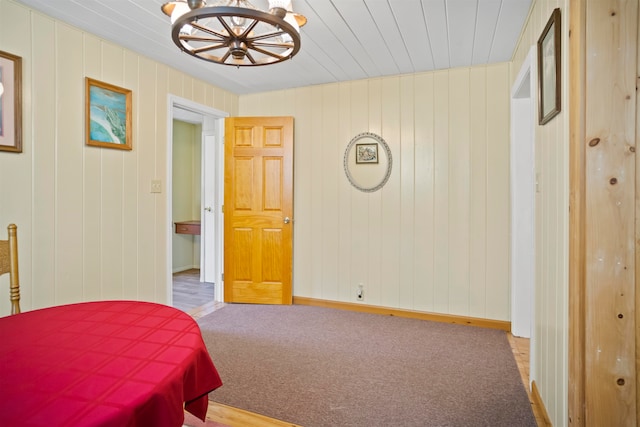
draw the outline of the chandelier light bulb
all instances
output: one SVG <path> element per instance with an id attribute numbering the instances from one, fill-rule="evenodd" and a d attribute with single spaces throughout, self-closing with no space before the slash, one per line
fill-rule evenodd
<path id="1" fill-rule="evenodd" d="M 173 25 L 177 19 L 181 17 L 181 16 L 190 11 L 190 9 L 187 3 L 181 2 L 175 2 L 175 5 L 171 14 L 171 24 Z"/>
<path id="2" fill-rule="evenodd" d="M 296 32 L 300 33 L 300 29 L 296 18 L 294 13 L 290 12 L 289 12 L 284 16 L 284 21 L 291 25 L 296 31 Z"/>
<path id="3" fill-rule="evenodd" d="M 182 16 L 187 13 L 191 10 L 190 6 L 186 2 L 180 1 L 174 1 L 173 4 L 173 8 L 170 16 L 172 25 Z M 192 34 L 193 29 L 190 25 L 186 25 L 181 28 L 180 33 L 188 35 Z"/>
<path id="4" fill-rule="evenodd" d="M 231 16 L 231 21 L 235 29 L 244 29 L 244 28 L 246 24 L 246 18 L 238 16 L 233 16 L 232 18 Z"/>

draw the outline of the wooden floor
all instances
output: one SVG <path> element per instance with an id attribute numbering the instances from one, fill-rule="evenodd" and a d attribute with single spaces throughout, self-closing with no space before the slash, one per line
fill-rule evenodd
<path id="1" fill-rule="evenodd" d="M 530 339 L 515 337 L 509 332 L 507 336 L 519 369 L 522 380 L 529 397 L 531 403 L 534 416 L 539 427 L 546 427 L 551 425 L 546 423 L 543 413 L 544 409 L 537 406 L 531 396 L 531 389 L 529 380 L 530 370 Z"/>
<path id="2" fill-rule="evenodd" d="M 195 309 L 208 303 L 214 301 L 214 283 L 200 282 L 200 269 L 191 269 L 173 274 L 173 306 L 186 312 Z"/>
<path id="3" fill-rule="evenodd" d="M 207 419 L 229 427 L 281 427 L 285 426 L 294 427 L 299 427 L 293 424 L 273 419 L 210 401 L 207 413 Z M 523 383 L 529 396 L 535 418 L 539 427 L 547 427 L 548 424 L 544 421 L 541 408 L 538 408 L 533 402 L 531 398 L 529 379 L 529 360 L 530 356 L 529 349 L 529 339 L 516 337 L 508 333 L 508 339 L 518 366 Z M 212 300 L 203 305 L 189 310 L 188 313 L 196 319 L 213 312 L 226 304 L 220 302 L 216 302 Z"/>

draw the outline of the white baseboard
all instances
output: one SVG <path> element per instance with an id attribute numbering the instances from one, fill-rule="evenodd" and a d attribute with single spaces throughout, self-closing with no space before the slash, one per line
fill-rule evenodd
<path id="1" fill-rule="evenodd" d="M 189 266 L 183 266 L 175 268 L 172 269 L 172 273 L 176 273 L 189 270 L 192 269 L 198 269 L 201 267 L 198 265 L 191 265 Z"/>

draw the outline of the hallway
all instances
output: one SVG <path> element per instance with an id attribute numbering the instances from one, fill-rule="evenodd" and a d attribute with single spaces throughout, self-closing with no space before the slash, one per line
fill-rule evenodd
<path id="1" fill-rule="evenodd" d="M 214 301 L 214 283 L 204 282 L 199 282 L 200 274 L 200 269 L 191 269 L 173 274 L 173 306 L 183 311 L 187 312 L 203 305 Z"/>

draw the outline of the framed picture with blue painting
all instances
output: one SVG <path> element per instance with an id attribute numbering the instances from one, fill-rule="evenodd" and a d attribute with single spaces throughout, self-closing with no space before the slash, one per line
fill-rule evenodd
<path id="1" fill-rule="evenodd" d="M 132 91 L 110 84 L 99 81 L 86 77 L 85 102 L 86 145 L 126 150 L 132 150 Z"/>

